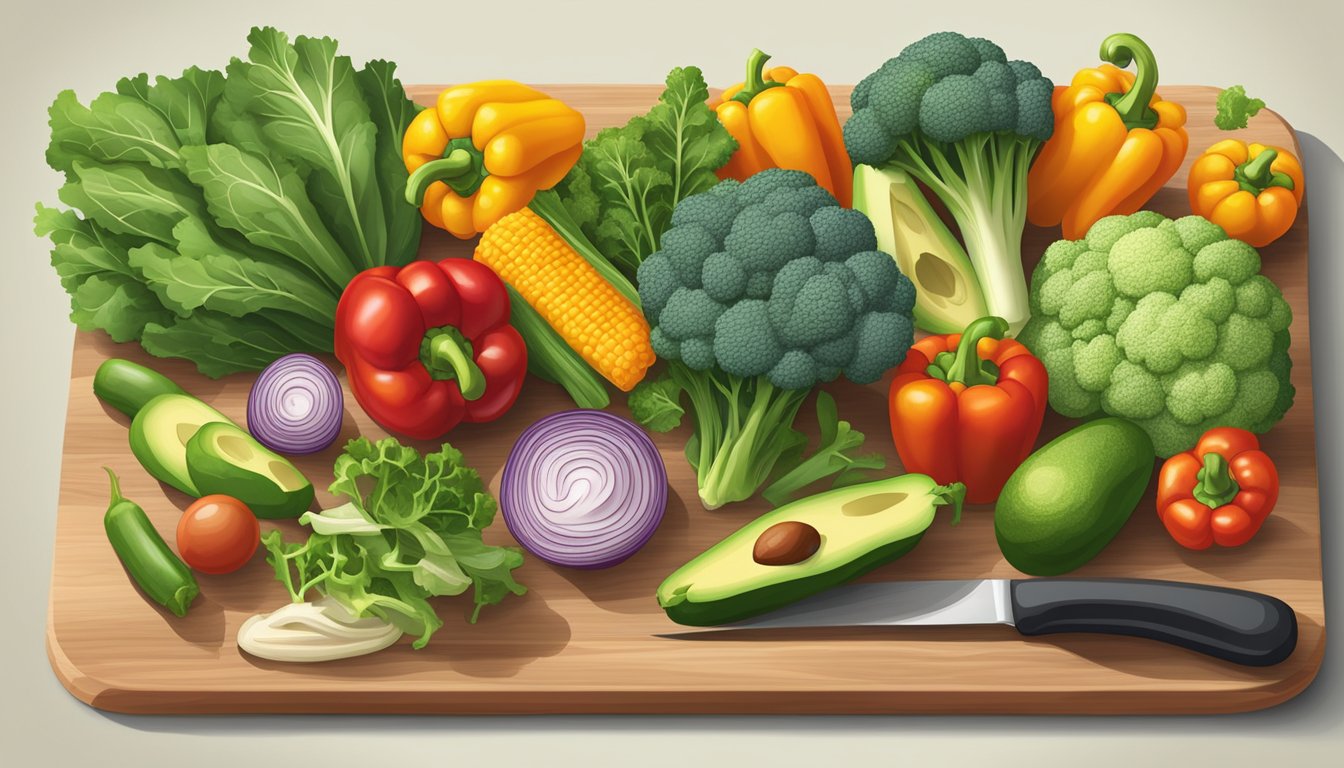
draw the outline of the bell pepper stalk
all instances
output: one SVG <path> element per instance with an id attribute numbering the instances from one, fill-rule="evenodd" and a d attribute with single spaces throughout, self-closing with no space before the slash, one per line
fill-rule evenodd
<path id="1" fill-rule="evenodd" d="M 889 416 L 894 443 L 906 471 L 926 474 L 942 485 L 959 482 L 966 486 L 966 500 L 976 505 L 995 501 L 1010 475 L 1031 452 L 1043 422 L 1048 392 L 1048 376 L 1043 364 L 1021 343 L 1005 337 L 1010 325 L 1003 318 L 990 316 L 975 320 L 960 334 L 929 336 L 915 343 L 898 369 L 889 390 Z"/>
<path id="2" fill-rule="evenodd" d="M 738 143 L 738 149 L 716 173 L 721 179 L 734 178 L 742 182 L 756 173 L 769 168 L 783 168 L 807 172 L 845 207 L 851 206 L 853 191 L 853 168 L 844 144 L 843 131 L 827 86 L 817 75 L 781 66 L 766 69 L 765 64 L 772 57 L 755 48 L 747 59 L 745 81 L 724 90 L 720 100 L 714 107 L 719 121 Z"/>
<path id="3" fill-rule="evenodd" d="M 1195 160 L 1188 175 L 1188 192 L 1192 212 L 1220 225 L 1229 236 L 1256 247 L 1268 245 L 1288 231 L 1294 222 L 1304 195 L 1302 167 L 1297 158 L 1285 148 L 1227 139 L 1216 143 Z"/>
<path id="4" fill-rule="evenodd" d="M 516 402 L 527 371 L 527 350 L 520 334 L 510 323 L 510 300 L 503 282 L 488 267 L 469 259 L 449 259 L 440 262 L 418 261 L 402 267 L 379 267 L 359 273 L 345 289 L 336 311 L 335 354 L 346 369 L 352 394 L 367 414 L 386 429 L 417 439 L 435 439 L 464 422 L 487 422 L 500 417 Z"/>
<path id="5" fill-rule="evenodd" d="M 1172 456 L 1164 464 L 1158 476 L 1157 513 L 1174 541 L 1189 549 L 1204 550 L 1215 544 L 1226 547 L 1240 546 L 1253 538 L 1275 506 L 1279 491 L 1279 480 L 1275 464 L 1261 449 L 1254 433 L 1239 428 L 1217 427 L 1206 432 L 1192 450 Z"/>
<path id="6" fill-rule="evenodd" d="M 1052 100 L 1055 122 L 1053 135 L 1044 145 L 1029 170 L 1027 185 L 1027 218 L 1033 225 L 1045 227 L 1060 225 L 1065 239 L 1080 240 L 1095 222 L 1107 215 L 1129 215 L 1139 210 L 1179 170 L 1188 149 L 1185 110 L 1181 105 L 1161 99 L 1157 94 L 1158 66 L 1152 50 L 1135 35 L 1120 33 L 1106 37 L 1101 46 L 1102 65 L 1077 71 L 1068 87 L 1057 87 Z M 1121 68 L 1134 63 L 1134 73 Z"/>

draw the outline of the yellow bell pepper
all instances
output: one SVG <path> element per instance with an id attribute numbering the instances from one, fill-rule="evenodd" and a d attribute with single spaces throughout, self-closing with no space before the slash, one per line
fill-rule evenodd
<path id="1" fill-rule="evenodd" d="M 1057 87 L 1052 98 L 1056 129 L 1034 162 L 1028 176 L 1027 220 L 1038 226 L 1061 225 L 1064 238 L 1080 239 L 1099 218 L 1114 214 L 1128 215 L 1140 209 L 1178 170 L 1188 149 L 1185 108 L 1157 96 L 1158 68 L 1151 49 L 1134 35 L 1121 33 L 1108 36 L 1102 43 L 1100 57 L 1110 63 L 1078 71 L 1068 87 Z M 1135 75 L 1123 70 L 1132 60 L 1135 64 Z"/>
<path id="2" fill-rule="evenodd" d="M 465 240 L 475 236 L 506 215 L 525 208 L 537 191 L 551 188 L 566 175 L 581 155 L 585 124 L 583 116 L 569 106 L 527 86 L 506 79 L 469 83 L 442 91 L 434 108 L 421 111 L 411 122 L 403 138 L 402 155 L 409 174 L 406 199 L 419 207 L 428 222 Z"/>
<path id="3" fill-rule="evenodd" d="M 807 172 L 846 208 L 852 204 L 852 166 L 845 148 L 842 129 L 827 87 L 815 74 L 797 72 L 789 67 L 776 67 L 766 70 L 764 64 L 771 57 L 756 48 L 748 59 L 746 81 L 726 89 L 715 109 L 720 121 L 738 143 L 738 149 L 726 164 L 717 171 L 719 177 L 743 180 L 760 171 L 770 168 L 783 168 Z"/>
<path id="4" fill-rule="evenodd" d="M 1283 235 L 1293 224 L 1304 193 L 1303 170 L 1297 158 L 1284 148 L 1228 139 L 1214 144 L 1195 161 L 1189 173 L 1188 190 L 1192 212 L 1220 225 L 1230 236 L 1256 247 L 1267 245 Z"/>

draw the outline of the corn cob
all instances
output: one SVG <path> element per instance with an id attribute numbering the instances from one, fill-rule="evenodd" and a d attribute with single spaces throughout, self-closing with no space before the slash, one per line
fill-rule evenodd
<path id="1" fill-rule="evenodd" d="M 640 308 L 619 292 L 597 270 L 536 213 L 526 208 L 501 218 L 482 235 L 473 258 L 491 268 L 525 300 L 591 367 L 624 392 L 631 390 L 642 378 L 656 359 L 650 341 L 650 327 Z"/>

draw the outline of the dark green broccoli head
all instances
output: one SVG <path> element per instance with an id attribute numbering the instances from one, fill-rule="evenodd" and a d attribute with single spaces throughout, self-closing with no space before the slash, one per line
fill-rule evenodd
<path id="1" fill-rule="evenodd" d="M 889 159 L 902 139 L 917 134 L 935 142 L 954 143 L 976 133 L 1008 132 L 1040 142 L 1049 138 L 1053 131 L 1052 84 L 1034 65 L 1023 61 L 1007 61 L 1004 52 L 991 41 L 941 31 L 912 44 L 861 81 L 851 95 L 853 114 L 844 127 L 845 144 L 853 162 L 879 166 Z"/>
<path id="2" fill-rule="evenodd" d="M 741 183 L 727 181 L 678 203 L 659 249 L 639 267 L 638 281 L 642 305 L 651 325 L 655 353 L 699 371 L 715 367 L 738 377 L 768 376 L 774 385 L 787 389 L 806 389 L 842 374 L 858 383 L 872 382 L 901 361 L 913 340 L 914 288 L 889 255 L 878 251 L 871 222 L 860 212 L 843 208 L 806 173 L 771 168 Z"/>

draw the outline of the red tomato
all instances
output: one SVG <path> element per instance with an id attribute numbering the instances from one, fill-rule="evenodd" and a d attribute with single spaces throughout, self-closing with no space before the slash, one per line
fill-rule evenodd
<path id="1" fill-rule="evenodd" d="M 209 574 L 222 574 L 235 571 L 251 559 L 259 543 L 260 529 L 258 521 L 247 506 L 235 498 L 219 494 L 203 496 L 188 507 L 180 520 L 177 530 L 177 543 L 180 556 L 192 569 Z"/>

